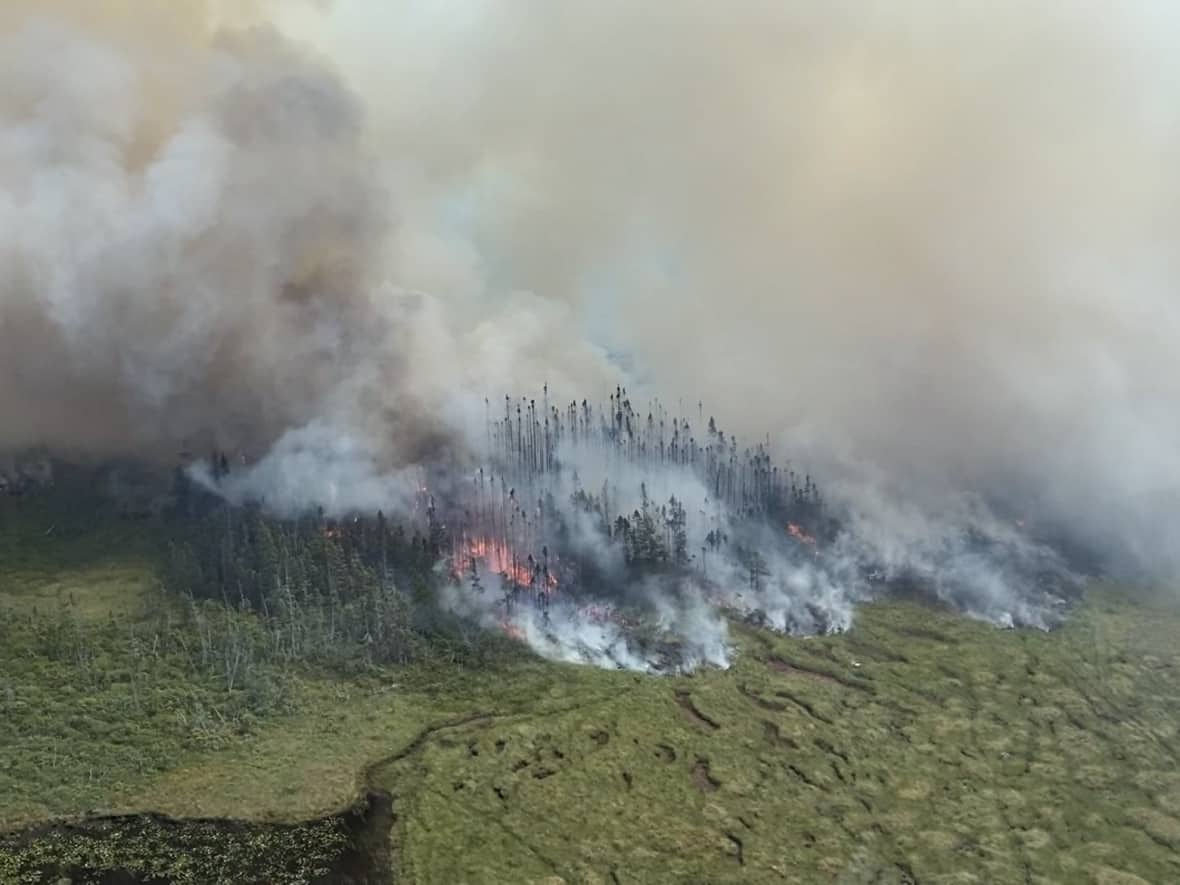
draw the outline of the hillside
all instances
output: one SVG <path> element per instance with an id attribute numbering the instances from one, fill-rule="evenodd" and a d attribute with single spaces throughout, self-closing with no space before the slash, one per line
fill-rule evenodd
<path id="1" fill-rule="evenodd" d="M 1180 774 L 1176 744 L 1180 689 L 1180 616 L 1173 597 L 1095 586 L 1062 630 L 1004 631 L 910 600 L 861 605 L 850 633 L 796 640 L 734 625 L 735 665 L 672 678 L 540 662 L 517 648 L 503 649 L 481 666 L 437 658 L 349 673 L 312 665 L 281 667 L 261 661 L 236 682 L 223 659 L 194 663 L 205 640 L 256 628 L 248 614 L 215 629 L 187 616 L 184 603 L 157 587 L 161 528 L 36 498 L 0 499 L 0 881 L 138 881 L 199 883 L 260 881 L 541 882 L 1029 882 L 1164 883 L 1180 878 Z M 118 870 L 136 878 L 102 878 Z"/>

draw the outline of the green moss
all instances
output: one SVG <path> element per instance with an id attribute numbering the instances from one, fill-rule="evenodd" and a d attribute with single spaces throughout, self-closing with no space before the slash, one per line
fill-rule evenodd
<path id="1" fill-rule="evenodd" d="M 1076 882 L 1088 876 L 1135 875 L 1150 881 L 1170 881 L 1180 875 L 1177 857 L 1167 848 L 1176 821 L 1158 808 L 1159 782 L 1135 774 L 1174 768 L 1174 750 L 1165 738 L 1180 689 L 1180 659 L 1168 640 L 1179 624 L 1174 611 L 1130 605 L 1101 590 L 1065 630 L 1052 634 L 1005 631 L 901 602 L 866 606 L 848 636 L 797 640 L 747 634 L 733 670 L 671 680 L 600 674 L 601 683 L 613 686 L 608 700 L 529 719 L 476 723 L 376 772 L 378 782 L 394 793 L 400 812 L 396 838 L 402 868 L 413 882 L 539 881 L 545 875 L 576 881 L 886 881 Z M 469 840 L 483 847 L 474 853 L 445 850 Z"/>
<path id="2" fill-rule="evenodd" d="M 732 669 L 664 679 L 502 656 L 493 668 L 475 670 L 441 664 L 374 670 L 347 679 L 323 670 L 260 665 L 231 687 L 217 664 L 194 664 L 199 637 L 172 602 L 152 595 L 150 550 L 114 531 L 102 545 L 45 524 L 55 517 L 24 513 L 18 533 L 28 547 L 0 567 L 0 828 L 100 809 L 254 821 L 254 825 L 168 824 L 152 818 L 82 830 L 50 828 L 0 844 L 0 882 L 48 869 L 132 869 L 174 881 L 223 881 L 229 857 L 282 883 L 314 875 L 340 848 L 337 829 L 316 829 L 373 785 L 394 796 L 393 844 L 401 882 L 483 882 L 1095 882 L 1180 881 L 1177 853 L 1180 783 L 1175 737 L 1180 720 L 1180 618 L 1172 595 L 1097 586 L 1060 631 L 1006 631 L 907 601 L 862 606 L 848 635 L 794 640 L 734 626 L 738 649 Z M 221 626 L 249 640 L 249 619 Z"/>

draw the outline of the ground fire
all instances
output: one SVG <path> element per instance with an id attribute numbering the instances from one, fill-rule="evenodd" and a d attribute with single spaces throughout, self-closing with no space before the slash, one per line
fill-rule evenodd
<path id="1" fill-rule="evenodd" d="M 789 535 L 805 545 L 815 546 L 817 543 L 816 538 L 808 533 L 798 525 L 794 523 L 787 523 L 787 531 Z"/>
<path id="2" fill-rule="evenodd" d="M 887 590 L 893 581 L 918 582 L 943 598 L 972 607 L 972 582 L 1007 573 L 1031 587 L 1040 563 L 1021 563 L 1010 545 L 966 551 L 974 559 L 956 560 L 956 551 L 907 571 L 884 565 L 850 535 L 811 477 L 775 464 L 767 445 L 742 446 L 699 409 L 695 419 L 671 414 L 657 401 L 639 411 L 620 385 L 601 407 L 582 399 L 560 408 L 550 405 L 546 390 L 539 399 L 506 397 L 497 417 L 485 402 L 485 448 L 463 464 L 425 465 L 397 508 L 418 539 L 408 548 L 412 559 L 430 565 L 448 586 L 444 606 L 565 659 L 597 660 L 608 665 L 651 667 L 651 658 L 635 650 L 656 635 L 691 637 L 685 660 L 725 662 L 725 621 L 738 617 L 788 633 L 823 633 L 848 628 L 855 598 Z M 353 550 L 379 577 L 397 573 L 387 554 L 389 529 L 383 515 L 357 511 L 319 517 L 315 531 L 348 558 Z M 252 465 L 228 467 L 217 458 L 216 482 L 229 482 Z M 660 659 L 678 666 L 664 644 Z M 994 619 L 1007 624 L 1010 613 L 999 610 Z M 1023 616 L 1035 623 L 1044 607 Z"/>

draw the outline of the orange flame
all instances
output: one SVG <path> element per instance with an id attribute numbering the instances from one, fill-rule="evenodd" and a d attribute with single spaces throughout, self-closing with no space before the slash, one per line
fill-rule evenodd
<path id="1" fill-rule="evenodd" d="M 787 523 L 787 533 L 792 537 L 804 544 L 811 546 L 816 546 L 817 542 L 815 537 L 809 534 L 800 526 L 794 523 Z"/>
<path id="2" fill-rule="evenodd" d="M 508 637 L 518 641 L 524 641 L 526 637 L 524 631 L 517 625 L 506 620 L 503 620 L 500 625 L 501 629 L 504 633 Z"/>
<path id="3" fill-rule="evenodd" d="M 512 548 L 504 542 L 488 538 L 470 538 L 463 541 L 456 553 L 452 566 L 453 575 L 459 579 L 472 559 L 481 562 L 489 571 L 508 577 L 516 586 L 527 587 L 534 583 L 534 572 L 527 566 L 527 559 L 514 554 Z M 558 586 L 557 576 L 550 571 L 545 578 L 546 592 L 553 592 Z"/>

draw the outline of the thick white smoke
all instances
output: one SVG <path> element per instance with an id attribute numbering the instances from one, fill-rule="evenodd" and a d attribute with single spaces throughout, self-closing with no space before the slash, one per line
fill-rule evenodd
<path id="1" fill-rule="evenodd" d="M 484 592 L 473 593 L 469 586 L 448 592 L 446 604 L 455 611 L 475 615 L 490 626 L 506 626 L 546 657 L 647 670 L 729 665 L 729 616 L 754 617 L 778 631 L 805 634 L 845 630 L 852 624 L 852 603 L 864 589 L 856 576 L 857 561 L 840 552 L 819 561 L 817 551 L 790 538 L 783 526 L 757 520 L 745 524 L 707 489 L 699 475 L 686 465 L 628 462 L 616 447 L 585 441 L 562 443 L 555 452 L 561 471 L 532 478 L 518 475 L 511 480 L 517 501 L 544 500 L 544 521 L 558 520 L 562 526 L 517 551 L 521 558 L 551 544 L 555 563 L 564 557 L 591 563 L 597 579 L 574 589 L 559 583 L 549 605 L 505 607 L 495 586 L 487 557 L 471 564 L 483 570 Z M 645 511 L 662 524 L 662 508 L 674 499 L 685 508 L 685 567 L 637 578 L 624 567 L 623 543 L 617 530 L 611 538 L 603 525 Z M 641 649 L 633 634 L 608 616 L 619 603 L 641 610 L 651 625 L 678 640 L 671 662 L 656 648 Z M 732 540 L 744 542 L 761 557 L 756 578 L 728 545 L 709 546 L 706 536 L 715 530 L 750 535 Z M 477 513 L 470 526 L 454 526 L 453 530 L 485 537 L 495 532 L 495 520 Z M 601 492 L 595 503 L 606 512 L 592 514 L 574 503 L 575 492 Z M 466 582 L 468 562 L 461 542 L 455 566 L 458 577 Z"/>
<path id="2" fill-rule="evenodd" d="M 499 0 L 434 3 L 145 3 L 8 0 L 0 10 L 0 447 L 163 455 L 216 444 L 263 458 L 226 493 L 295 508 L 316 499 L 340 511 L 404 497 L 417 461 L 461 456 L 477 441 L 481 397 L 551 385 L 559 396 L 595 395 L 615 379 L 605 350 L 626 352 L 634 368 L 630 386 L 713 408 L 727 429 L 772 443 L 812 470 L 847 519 L 846 555 L 934 578 L 943 594 L 986 618 L 1036 623 L 1040 610 L 1010 573 L 1057 566 L 1013 524 L 1088 544 L 1115 564 L 1171 579 L 1180 567 L 1180 377 L 1172 368 L 1180 324 L 1175 241 L 1180 229 L 1180 66 L 1170 38 L 1180 21 L 1167 0 L 1075 5 L 1007 0 L 805 3 L 585 0 L 524 6 Z M 807 595 L 841 593 L 820 582 L 798 591 Z"/>
<path id="3" fill-rule="evenodd" d="M 233 10 L 234 24 L 221 28 L 232 5 L 201 2 L 126 4 L 112 0 L 40 3 L 21 1 L 0 9 L 0 417 L 0 449 L 46 444 L 57 451 L 173 457 L 187 447 L 202 454 L 213 445 L 259 455 L 287 431 L 329 425 L 362 441 L 387 467 L 408 464 L 455 442 L 453 395 L 477 370 L 486 381 L 520 374 L 537 384 L 553 351 L 569 354 L 554 371 L 594 377 L 604 362 L 595 348 L 580 343 L 563 306 L 518 294 L 494 317 L 464 314 L 401 285 L 386 262 L 401 249 L 407 266 L 429 263 L 433 247 L 398 232 L 396 182 L 368 140 L 365 105 L 327 60 L 290 41 L 266 22 L 264 3 Z"/>
<path id="4" fill-rule="evenodd" d="M 364 114 L 358 101 L 337 78 L 291 49 L 274 31 L 258 30 L 217 36 L 163 31 L 158 43 L 136 29 L 133 15 L 96 15 L 103 3 L 78 12 L 26 5 L 23 17 L 7 6 L 0 46 L 0 243 L 3 307 L 0 317 L 0 411 L 5 415 L 0 441 L 10 445 L 38 442 L 81 451 L 161 450 L 170 456 L 186 444 L 266 445 L 275 429 L 317 417 L 338 388 L 360 371 L 392 371 L 385 311 L 370 302 L 372 253 L 380 247 L 387 201 L 359 142 Z"/>
<path id="5" fill-rule="evenodd" d="M 850 0 L 794 3 L 596 0 L 524 5 L 496 0 L 401 5 L 380 14 L 362 0 L 341 0 L 330 19 L 292 25 L 340 55 L 373 107 L 374 124 L 418 210 L 419 241 L 431 230 L 465 268 L 479 255 L 482 282 L 506 280 L 571 305 L 604 342 L 628 351 L 662 393 L 712 405 L 726 426 L 756 437 L 770 429 L 796 458 L 839 486 L 846 502 L 880 530 L 916 511 L 938 526 L 962 511 L 961 492 L 1008 504 L 1013 516 L 1084 539 L 1120 564 L 1172 578 L 1180 564 L 1180 378 L 1173 353 L 1180 328 L 1175 241 L 1180 233 L 1180 56 L 1174 50 L 1180 14 L 1169 0 L 1068 4 L 1006 0 L 917 0 L 900 5 Z M 415 279 L 439 279 L 437 263 L 402 267 Z"/>

